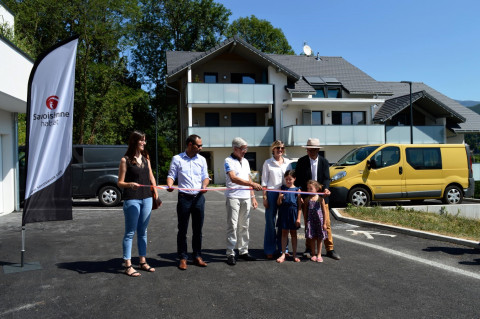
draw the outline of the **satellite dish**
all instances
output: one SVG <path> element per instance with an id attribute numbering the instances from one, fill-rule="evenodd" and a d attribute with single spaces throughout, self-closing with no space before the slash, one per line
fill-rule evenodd
<path id="1" fill-rule="evenodd" d="M 303 47 L 303 51 L 306 56 L 310 56 L 312 54 L 312 50 L 309 45 L 305 44 Z"/>

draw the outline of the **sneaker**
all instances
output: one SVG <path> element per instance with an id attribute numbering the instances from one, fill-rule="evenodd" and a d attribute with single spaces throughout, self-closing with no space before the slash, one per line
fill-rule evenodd
<path id="1" fill-rule="evenodd" d="M 256 258 L 255 258 L 249 254 L 247 253 L 243 254 L 241 254 L 237 257 L 240 259 L 247 261 L 256 261 Z"/>
<path id="2" fill-rule="evenodd" d="M 227 258 L 227 264 L 232 266 L 236 265 L 236 263 L 235 256 L 233 255 L 229 255 Z"/>
<path id="3" fill-rule="evenodd" d="M 331 251 L 327 251 L 326 256 L 336 260 L 340 260 L 340 256 L 333 250 L 329 250 Z"/>

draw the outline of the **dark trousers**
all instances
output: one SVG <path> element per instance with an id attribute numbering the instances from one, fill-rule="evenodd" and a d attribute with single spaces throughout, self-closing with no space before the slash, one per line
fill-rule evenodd
<path id="1" fill-rule="evenodd" d="M 202 230 L 204 219 L 204 214 L 205 198 L 202 192 L 196 195 L 192 195 L 183 193 L 178 193 L 177 212 L 178 222 L 177 245 L 177 252 L 180 259 L 188 259 L 187 250 L 187 234 L 190 214 L 192 218 L 192 240 L 193 258 L 200 257 L 201 255 L 202 239 Z"/>

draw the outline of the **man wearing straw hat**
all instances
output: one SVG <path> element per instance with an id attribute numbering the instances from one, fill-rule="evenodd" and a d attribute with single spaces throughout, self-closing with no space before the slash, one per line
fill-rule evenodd
<path id="1" fill-rule="evenodd" d="M 299 159 L 295 168 L 296 174 L 295 186 L 301 187 L 302 191 L 306 191 L 306 188 L 308 180 L 315 180 L 323 185 L 323 190 L 324 188 L 327 212 L 325 212 L 325 224 L 327 227 L 327 237 L 324 241 L 327 256 L 336 260 L 340 260 L 340 256 L 333 250 L 333 240 L 330 223 L 330 216 L 328 202 L 328 197 L 330 194 L 329 188 L 330 181 L 329 164 L 326 159 L 319 155 L 319 152 L 321 148 L 319 139 L 315 138 L 309 138 L 306 145 L 302 147 L 307 148 L 307 154 Z M 309 259 L 311 254 L 310 247 L 310 240 L 306 238 L 306 245 L 305 256 Z"/>

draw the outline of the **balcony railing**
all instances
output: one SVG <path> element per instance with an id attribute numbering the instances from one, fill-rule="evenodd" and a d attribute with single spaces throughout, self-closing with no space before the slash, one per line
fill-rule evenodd
<path id="1" fill-rule="evenodd" d="M 413 126 L 413 142 L 416 144 L 428 144 L 445 143 L 446 141 L 445 127 L 437 125 L 438 126 Z M 385 126 L 386 138 L 386 142 L 389 143 L 410 144 L 411 141 L 410 136 L 410 126 Z"/>
<path id="2" fill-rule="evenodd" d="M 305 144 L 309 138 L 319 138 L 321 145 L 354 145 L 377 144 L 381 144 L 385 143 L 385 125 L 314 125 L 310 126 L 302 125 L 285 126 L 282 130 L 282 139 L 287 146 L 300 146 Z"/>
<path id="3" fill-rule="evenodd" d="M 187 135 L 196 134 L 202 138 L 203 147 L 232 147 L 232 140 L 236 137 L 241 137 L 247 141 L 249 147 L 260 146 L 270 146 L 274 140 L 273 131 L 273 127 L 189 127 Z"/>
<path id="4" fill-rule="evenodd" d="M 187 102 L 191 104 L 269 104 L 273 104 L 273 85 L 269 84 L 230 84 L 208 83 L 188 83 L 187 90 Z"/>

